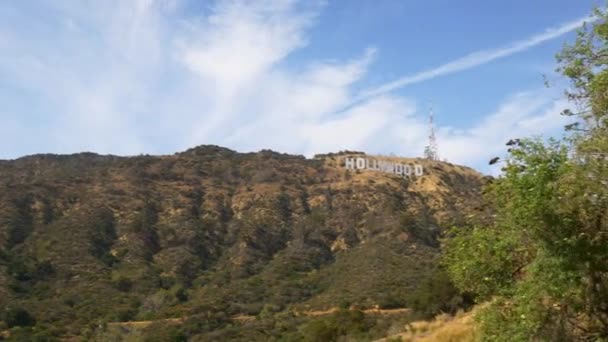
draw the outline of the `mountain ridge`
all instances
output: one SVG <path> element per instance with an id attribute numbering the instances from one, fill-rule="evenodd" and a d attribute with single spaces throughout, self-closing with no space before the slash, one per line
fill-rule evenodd
<path id="1" fill-rule="evenodd" d="M 209 144 L 171 155 L 121 157 L 82 153 L 67 155 L 34 155 L 0 163 L 0 285 L 0 306 L 25 308 L 44 329 L 59 328 L 58 335 L 100 336 L 94 323 L 181 317 L 209 313 L 220 322 L 236 314 L 259 315 L 265 311 L 326 309 L 342 305 L 397 307 L 414 307 L 417 294 L 437 269 L 438 237 L 445 228 L 488 217 L 481 203 L 481 188 L 488 179 L 470 168 L 417 158 L 401 158 L 365 155 L 360 152 L 343 152 L 316 156 L 312 159 L 265 150 L 253 153 L 241 153 Z M 346 170 L 343 164 L 344 157 L 361 156 L 422 164 L 426 174 L 407 178 L 388 173 Z M 194 335 L 204 338 L 227 323 L 203 329 Z M 94 306 L 101 297 L 109 303 Z"/>

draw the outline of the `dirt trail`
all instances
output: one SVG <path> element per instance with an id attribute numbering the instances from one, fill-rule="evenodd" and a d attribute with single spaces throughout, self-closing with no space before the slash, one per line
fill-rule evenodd
<path id="1" fill-rule="evenodd" d="M 405 308 L 393 309 L 385 309 L 373 308 L 371 309 L 367 309 L 361 310 L 363 313 L 368 314 L 391 315 L 408 313 L 412 310 Z M 315 316 L 319 316 L 328 315 L 333 313 L 339 310 L 339 308 L 332 308 L 327 310 L 314 310 L 308 311 L 296 312 L 296 315 Z M 349 309 L 352 310 L 354 309 Z"/>
<path id="2" fill-rule="evenodd" d="M 139 321 L 117 322 L 112 322 L 108 323 L 108 326 L 119 326 L 137 328 L 144 328 L 154 323 L 182 324 L 188 317 L 181 317 L 179 318 L 171 318 L 155 320 Z"/>
<path id="3" fill-rule="evenodd" d="M 119 326 L 135 328 L 144 328 L 154 323 L 162 323 L 175 324 L 175 325 L 183 323 L 183 322 L 190 317 L 186 317 L 162 319 L 156 320 L 137 321 L 119 322 L 112 322 L 108 323 L 108 326 Z M 385 309 L 374 308 L 370 309 L 361 310 L 364 314 L 381 315 L 393 315 L 409 313 L 412 310 L 406 308 L 394 309 Z M 333 308 L 326 310 L 312 310 L 308 311 L 294 312 L 296 316 L 301 315 L 315 317 L 327 315 L 337 312 L 340 308 Z M 240 314 L 231 317 L 232 320 L 241 322 L 245 322 L 255 320 L 257 316 Z"/>

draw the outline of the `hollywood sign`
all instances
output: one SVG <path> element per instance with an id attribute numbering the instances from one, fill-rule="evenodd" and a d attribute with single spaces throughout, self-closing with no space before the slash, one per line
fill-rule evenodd
<path id="1" fill-rule="evenodd" d="M 422 165 L 418 164 L 411 165 L 407 164 L 395 163 L 388 161 L 357 157 L 358 158 L 345 158 L 345 168 L 348 170 L 369 170 L 390 173 L 406 177 L 413 176 L 411 175 L 419 176 L 423 176 L 423 169 Z"/>

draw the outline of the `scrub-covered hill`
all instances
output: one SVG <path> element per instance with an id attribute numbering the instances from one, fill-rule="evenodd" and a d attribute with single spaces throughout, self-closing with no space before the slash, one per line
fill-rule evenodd
<path id="1" fill-rule="evenodd" d="M 457 306 L 462 300 L 437 266 L 439 234 L 446 228 L 488 218 L 481 204 L 481 188 L 486 179 L 472 169 L 443 162 L 367 155 L 355 152 L 321 155 L 312 159 L 266 151 L 245 154 L 214 146 L 200 146 L 175 155 L 122 157 L 85 153 L 70 155 L 38 155 L 0 162 L 0 307 L 4 307 L 0 329 L 10 338 L 45 337 L 81 337 L 87 339 L 117 339 L 132 334 L 136 339 L 249 340 L 279 338 L 304 339 L 327 330 L 334 334 L 382 335 L 389 328 L 381 320 L 355 310 L 332 311 L 331 318 L 318 322 L 299 312 L 337 308 L 410 308 L 430 312 Z M 374 169 L 379 161 L 385 165 L 421 165 L 423 173 L 417 177 L 413 171 L 409 177 Z M 129 328 L 107 322 L 156 321 L 143 329 Z M 366 159 L 365 170 L 348 170 L 346 158 Z M 334 319 L 343 322 L 335 326 L 354 326 L 348 331 L 338 331 L 329 325 Z"/>

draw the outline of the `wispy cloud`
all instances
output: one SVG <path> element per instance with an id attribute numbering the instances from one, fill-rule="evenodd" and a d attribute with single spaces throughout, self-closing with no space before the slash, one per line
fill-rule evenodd
<path id="1" fill-rule="evenodd" d="M 513 43 L 509 45 L 494 49 L 477 51 L 455 60 L 429 70 L 422 71 L 412 75 L 405 76 L 396 80 L 374 88 L 365 90 L 354 99 L 354 102 L 359 102 L 366 99 L 393 91 L 402 87 L 432 79 L 438 77 L 466 70 L 524 51 L 536 46 L 544 42 L 555 39 L 580 27 L 586 22 L 588 22 L 593 19 L 587 16 L 564 24 L 558 27 L 548 29 L 543 32 Z"/>

